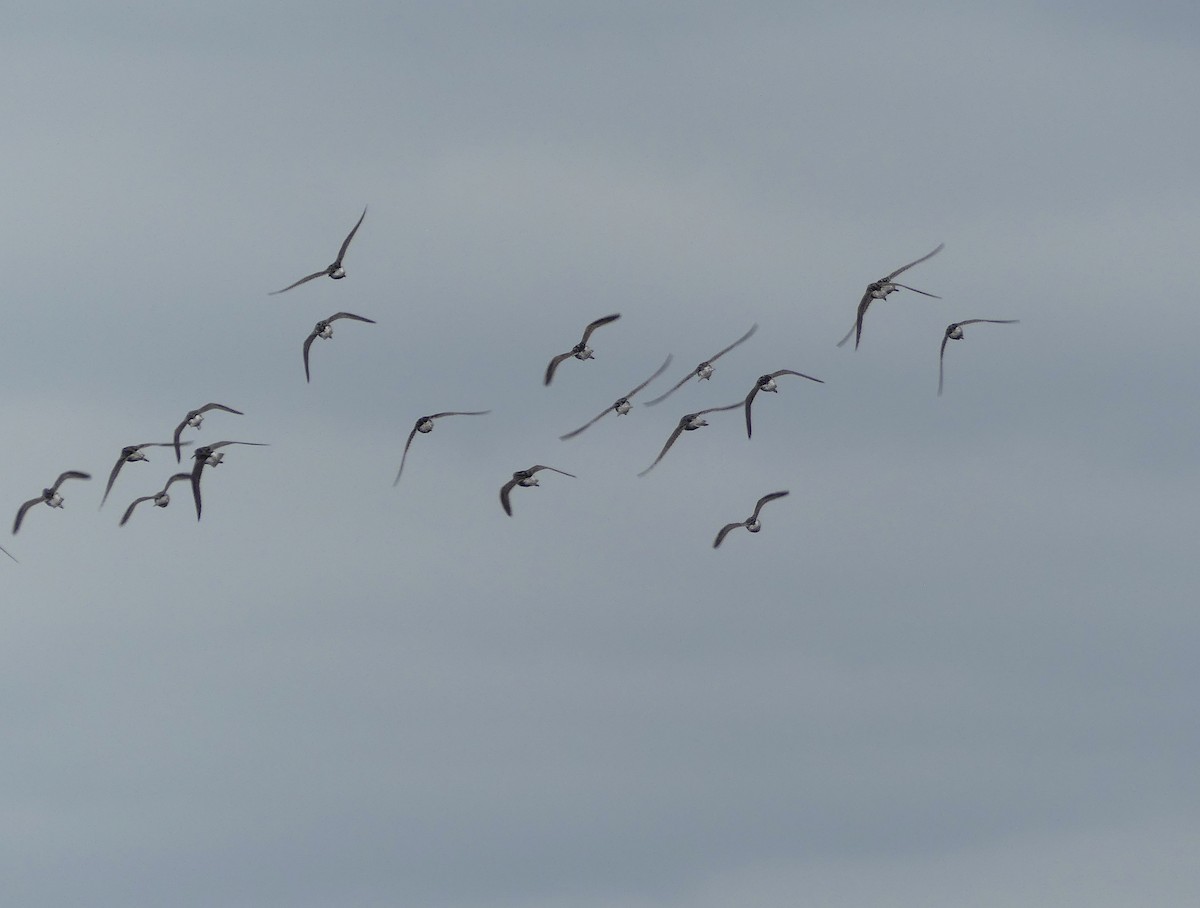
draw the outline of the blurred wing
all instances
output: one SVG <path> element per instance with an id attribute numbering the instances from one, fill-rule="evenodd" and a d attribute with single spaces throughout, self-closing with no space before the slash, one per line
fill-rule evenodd
<path id="1" fill-rule="evenodd" d="M 404 466 L 409 448 L 417 432 L 416 425 L 419 425 L 419 421 L 410 432 L 405 444 L 401 463 L 395 479 L 393 483 L 393 488 L 397 485 L 400 479 Z"/>
<path id="2" fill-rule="evenodd" d="M 913 287 L 896 282 L 893 282 L 894 286 L 900 288 L 908 290 L 932 298 L 941 299 L 941 297 L 918 289 Z"/>
<path id="3" fill-rule="evenodd" d="M 303 345 L 303 359 L 306 377 L 306 382 L 310 382 L 309 351 L 318 333 L 314 330 L 306 339 Z"/>
<path id="4" fill-rule="evenodd" d="M 680 435 L 683 430 L 683 424 L 682 420 L 672 433 L 657 457 L 651 465 L 638 474 L 639 478 L 650 472 L 665 455 Z"/>
<path id="5" fill-rule="evenodd" d="M 506 514 L 511 517 L 512 513 L 511 505 L 509 499 L 509 495 L 511 491 L 517 484 L 517 480 L 513 479 L 504 484 L 500 491 L 500 500 L 503 508 Z"/>
<path id="6" fill-rule="evenodd" d="M 765 495 L 759 499 L 756 505 L 752 516 L 752 520 L 756 519 L 764 505 L 768 502 L 788 495 L 790 492 L 786 490 L 770 493 Z"/>
<path id="7" fill-rule="evenodd" d="M 607 407 L 599 413 L 599 414 L 577 429 L 560 436 L 560 440 L 565 440 L 573 437 L 581 433 L 603 417 L 613 407 Z"/>
<path id="8" fill-rule="evenodd" d="M 542 470 L 550 470 L 572 478 L 577 478 L 575 474 L 571 474 L 556 468 L 545 465 L 538 464 L 531 467 L 528 471 L 531 475 Z"/>
<path id="9" fill-rule="evenodd" d="M 17 559 L 6 549 L 0 545 L 0 552 L 2 552 L 9 557 L 15 562 L 19 563 Z"/>
<path id="10" fill-rule="evenodd" d="M 80 471 L 68 470 L 59 475 L 52 487 L 52 491 L 56 491 L 65 480 L 74 478 L 79 479 L 90 480 L 92 475 Z"/>
<path id="11" fill-rule="evenodd" d="M 746 426 L 747 432 L 747 437 L 750 438 L 752 433 L 751 416 L 751 410 L 752 402 L 759 390 L 757 382 L 745 399 L 744 405 Z"/>
<path id="12" fill-rule="evenodd" d="M 119 523 L 119 526 L 124 526 L 129 519 L 135 508 L 139 503 L 153 499 L 154 496 L 144 496 L 136 499 L 130 504 L 124 513 Z"/>
<path id="13" fill-rule="evenodd" d="M 725 525 L 718 533 L 713 543 L 713 547 L 714 549 L 718 548 L 721 543 L 729 532 L 734 529 L 746 525 L 740 522 L 736 522 Z"/>
<path id="14" fill-rule="evenodd" d="M 21 505 L 16 515 L 13 528 L 13 534 L 16 535 L 28 509 L 34 505 L 43 501 L 43 497 L 38 497 L 30 500 Z"/>
<path id="15" fill-rule="evenodd" d="M 595 329 L 601 326 L 612 322 L 620 318 L 620 313 L 606 316 L 596 320 L 587 325 L 581 339 L 581 343 L 586 344 L 588 339 Z"/>
<path id="16" fill-rule="evenodd" d="M 646 402 L 645 406 L 652 406 L 664 400 L 685 384 L 689 380 L 697 374 L 697 370 L 693 369 L 673 387 L 663 394 L 656 398 Z"/>
<path id="17" fill-rule="evenodd" d="M 751 337 L 757 330 L 758 326 L 756 322 L 745 334 L 731 344 L 720 351 L 715 355 L 709 358 L 708 362 L 712 362 L 718 359 L 725 354 Z"/>
<path id="18" fill-rule="evenodd" d="M 916 265 L 927 260 L 941 251 L 944 247 L 944 243 L 941 243 L 929 253 L 899 268 L 887 275 L 882 281 L 889 282 L 896 276 Z"/>
<path id="19" fill-rule="evenodd" d="M 549 387 L 556 370 L 561 362 L 573 355 L 572 352 L 568 351 L 553 358 L 548 365 L 544 379 L 544 385 Z"/>
<path id="20" fill-rule="evenodd" d="M 944 375 L 944 354 L 949 337 L 949 330 L 944 335 L 941 343 L 941 347 L 939 357 L 939 374 L 938 395 L 942 395 Z"/>
<path id="21" fill-rule="evenodd" d="M 822 380 L 809 375 L 792 370 L 787 369 L 783 369 L 775 372 L 771 373 L 772 378 L 777 378 L 783 375 L 788 374 L 805 378 L 820 383 L 824 383 Z"/>
<path id="22" fill-rule="evenodd" d="M 280 290 L 271 292 L 267 295 L 277 295 L 287 291 L 314 279 L 328 274 L 328 270 L 322 270 L 306 276 L 302 278 L 290 285 Z"/>
<path id="23" fill-rule="evenodd" d="M 362 222 L 368 207 L 364 206 L 364 209 L 357 223 L 347 236 L 340 247 L 335 265 L 340 266 L 350 243 Z"/>
<path id="24" fill-rule="evenodd" d="M 625 395 L 626 398 L 631 398 L 646 387 L 652 381 L 662 374 L 672 361 L 673 356 L 669 354 L 662 364 L 651 376 Z"/>
<path id="25" fill-rule="evenodd" d="M 121 455 L 112 469 L 110 473 L 100 506 L 102 508 L 112 488 L 116 478 L 122 467 L 125 461 L 125 456 Z"/>

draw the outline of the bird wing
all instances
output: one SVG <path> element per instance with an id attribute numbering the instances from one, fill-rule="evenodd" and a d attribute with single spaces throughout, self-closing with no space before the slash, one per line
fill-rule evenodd
<path id="1" fill-rule="evenodd" d="M 300 279 L 286 287 L 276 291 L 271 292 L 267 295 L 277 295 L 287 291 L 316 278 L 327 275 L 329 272 L 326 268 L 308 275 Z"/>
<path id="2" fill-rule="evenodd" d="M 397 485 L 400 479 L 404 466 L 409 448 L 417 432 L 417 426 L 420 425 L 421 420 L 418 421 L 410 432 L 405 444 L 401 463 L 395 479 L 393 483 L 393 488 Z"/>
<path id="3" fill-rule="evenodd" d="M 74 478 L 87 480 L 91 480 L 91 475 L 80 471 L 68 470 L 60 474 L 51 488 L 52 492 L 56 492 L 61 484 L 66 480 Z"/>
<path id="4" fill-rule="evenodd" d="M 685 384 L 689 380 L 698 374 L 698 367 L 684 376 L 679 382 L 666 392 L 658 397 L 646 402 L 645 406 L 652 406 L 664 400 Z"/>
<path id="5" fill-rule="evenodd" d="M 200 520 L 201 512 L 200 477 L 207 458 L 199 458 L 197 457 L 190 475 L 190 479 L 192 488 L 198 521 Z"/>
<path id="6" fill-rule="evenodd" d="M 117 476 L 126 460 L 126 456 L 122 452 L 110 473 L 100 507 L 102 508 L 114 483 Z"/>
<path id="7" fill-rule="evenodd" d="M 939 357 L 939 378 L 938 391 L 939 397 L 942 393 L 943 387 L 944 361 L 944 354 L 949 337 L 949 334 L 952 327 L 947 329 L 941 341 L 941 347 Z"/>
<path id="8" fill-rule="evenodd" d="M 640 477 L 650 472 L 665 455 L 683 431 L 684 427 L 684 421 L 682 418 L 680 422 L 675 428 L 657 457 L 651 465 L 637 475 Z"/>
<path id="9" fill-rule="evenodd" d="M 971 319 L 956 323 L 960 326 L 977 323 L 985 323 L 1008 324 L 1018 323 L 1020 320 L 1006 320 L 984 319 Z"/>
<path id="10" fill-rule="evenodd" d="M 714 549 L 718 548 L 721 543 L 729 532 L 734 529 L 746 525 L 741 522 L 735 522 L 726 525 L 719 531 L 713 543 L 713 547 Z"/>
<path id="11" fill-rule="evenodd" d="M 791 493 L 788 490 L 769 493 L 761 497 L 756 504 L 751 520 L 756 520 L 763 506 L 768 502 L 786 496 Z"/>
<path id="12" fill-rule="evenodd" d="M 620 318 L 620 314 L 616 313 L 600 318 L 588 324 L 585 329 L 580 343 L 586 344 L 591 334 L 599 327 L 612 322 Z"/>
<path id="13" fill-rule="evenodd" d="M 814 377 L 800 372 L 788 369 L 782 369 L 775 372 L 770 373 L 772 378 L 777 378 L 783 375 L 788 374 L 805 378 L 820 383 L 824 383 L 823 380 Z"/>
<path id="14" fill-rule="evenodd" d="M 491 409 L 484 411 L 447 411 L 431 415 L 426 418 L 433 419 L 438 419 L 446 416 L 457 415 L 486 415 L 491 413 Z"/>
<path id="15" fill-rule="evenodd" d="M 556 468 L 550 466 L 538 464 L 529 468 L 528 471 L 531 475 L 542 470 L 550 470 L 572 478 L 577 478 L 575 474 L 571 474 Z"/>
<path id="16" fill-rule="evenodd" d="M 648 378 L 625 395 L 626 398 L 631 398 L 643 389 L 666 370 L 672 360 L 673 356 L 669 354 L 660 367 Z"/>
<path id="17" fill-rule="evenodd" d="M 581 433 L 600 419 L 614 407 L 610 406 L 604 409 L 596 416 L 577 429 L 560 436 L 560 440 L 566 440 L 575 436 Z"/>
<path id="18" fill-rule="evenodd" d="M 720 351 L 715 355 L 711 357 L 706 361 L 711 363 L 751 337 L 757 330 L 758 326 L 756 322 L 745 334 L 731 344 Z"/>
<path id="19" fill-rule="evenodd" d="M 754 386 L 745 399 L 744 404 L 747 433 L 747 437 L 751 438 L 752 429 L 751 422 L 751 410 L 752 402 L 760 389 L 757 381 Z"/>
<path id="20" fill-rule="evenodd" d="M 242 411 L 237 410 L 219 403 L 209 403 L 194 412 L 203 413 L 213 409 L 218 409 L 238 415 L 245 415 Z"/>
<path id="21" fill-rule="evenodd" d="M 20 507 L 16 515 L 13 528 L 13 534 L 16 535 L 28 509 L 44 500 L 41 496 L 23 503 Z"/>
<path id="22" fill-rule="evenodd" d="M 932 298 L 941 299 L 941 297 L 918 289 L 913 287 L 896 282 L 892 282 L 895 287 L 905 289 Z"/>
<path id="23" fill-rule="evenodd" d="M 556 370 L 561 362 L 573 355 L 572 351 L 567 352 L 556 356 L 549 362 L 544 379 L 544 385 L 549 386 Z"/>
<path id="24" fill-rule="evenodd" d="M 19 563 L 17 559 L 6 549 L 0 545 L 0 552 L 2 552 L 9 557 L 15 562 Z"/>
<path id="25" fill-rule="evenodd" d="M 137 498 L 128 506 L 119 523 L 119 526 L 124 526 L 129 519 L 135 508 L 140 503 L 148 500 L 152 500 L 155 496 L 151 495 Z"/>
<path id="26" fill-rule="evenodd" d="M 306 382 L 310 382 L 309 352 L 312 345 L 319 332 L 314 329 L 308 336 L 304 342 L 302 352 L 306 378 Z"/>
<path id="27" fill-rule="evenodd" d="M 517 485 L 517 479 L 512 479 L 504 484 L 500 491 L 500 501 L 505 512 L 508 516 L 512 516 L 512 510 L 509 498 L 510 491 Z"/>
<path id="28" fill-rule="evenodd" d="M 364 209 L 357 223 L 344 240 L 339 250 L 337 258 L 335 262 L 335 267 L 340 267 L 349 245 L 362 222 L 368 207 L 364 206 Z"/>
<path id="29" fill-rule="evenodd" d="M 890 282 L 893 278 L 919 263 L 924 262 L 941 251 L 944 247 L 944 243 L 940 243 L 937 247 L 930 252 L 923 256 L 895 270 L 886 276 L 882 282 Z"/>
<path id="30" fill-rule="evenodd" d="M 326 319 L 327 323 L 342 318 L 347 318 L 369 323 L 376 324 L 375 320 L 364 317 L 347 312 L 339 312 Z"/>

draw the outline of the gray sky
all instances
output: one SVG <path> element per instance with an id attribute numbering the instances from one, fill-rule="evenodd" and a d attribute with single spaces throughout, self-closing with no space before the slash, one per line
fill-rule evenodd
<path id="1" fill-rule="evenodd" d="M 1200 16 L 1193 4 L 923 4 L 801 10 L 791 3 L 219 3 L 25 6 L 0 34 L 6 316 L 0 414 L 9 430 L 0 494 L 8 515 L 66 468 L 91 471 L 94 480 L 64 484 L 65 509 L 33 508 L 0 564 L 0 878 L 13 905 L 425 906 L 609 908 L 764 906 L 1192 906 L 1200 899 L 1197 680 L 1200 643 L 1194 262 L 1200 223 L 1194 152 L 1200 139 Z M 182 484 L 165 511 L 144 505 L 119 529 L 122 510 L 177 469 L 167 449 L 124 468 L 103 511 L 103 484 L 122 445 L 167 440 L 186 411 L 212 400 L 246 412 L 210 414 L 194 441 L 248 440 L 205 476 L 201 524 Z M 558 441 L 675 354 L 647 400 L 755 324 L 760 332 L 667 401 Z M 759 374 L 786 367 L 823 378 L 823 386 L 784 376 L 779 395 L 758 395 L 752 442 L 737 411 L 716 414 L 639 480 L 684 412 L 741 400 Z M 835 348 L 867 283 L 945 241 L 945 251 L 899 278 L 943 299 L 899 292 L 869 309 L 861 349 Z M 371 206 L 345 261 L 349 277 L 266 295 L 329 262 L 364 205 Z M 610 311 L 623 317 L 593 334 L 594 362 L 565 361 L 550 389 L 540 383 L 547 361 Z M 299 347 L 315 321 L 342 309 L 378 320 L 315 342 L 306 386 Z M 511 473 L 536 462 L 577 473 L 514 492 L 511 519 L 496 498 Z M 1018 326 L 975 326 L 946 350 L 946 394 L 936 397 L 938 347 L 946 324 L 969 318 L 1021 319 Z M 399 488 L 391 485 L 412 422 L 426 412 L 485 409 L 491 416 L 448 418 L 414 441 Z M 713 535 L 776 488 L 760 534 Z"/>

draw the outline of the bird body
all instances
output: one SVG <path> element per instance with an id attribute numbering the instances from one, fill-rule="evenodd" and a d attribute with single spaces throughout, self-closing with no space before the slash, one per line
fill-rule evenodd
<path id="1" fill-rule="evenodd" d="M 586 326 L 581 341 L 575 345 L 567 352 L 553 357 L 547 367 L 544 378 L 544 385 L 549 386 L 560 363 L 572 357 L 582 361 L 594 358 L 593 350 L 588 345 L 588 341 L 592 333 L 599 327 L 610 323 L 620 318 L 620 313 L 610 315 L 597 319 Z"/>
<path id="2" fill-rule="evenodd" d="M 941 345 L 939 357 L 939 374 L 938 395 L 942 395 L 944 378 L 944 354 L 948 340 L 958 340 L 964 338 L 963 326 L 977 323 L 1010 324 L 1018 323 L 1019 320 L 970 319 L 964 321 L 950 324 L 945 330 Z"/>
<path id="3" fill-rule="evenodd" d="M 301 278 L 292 284 L 280 290 L 272 292 L 268 295 L 275 295 L 280 294 L 321 276 L 328 276 L 336 281 L 345 277 L 346 273 L 342 263 L 350 243 L 365 217 L 366 209 L 365 205 L 358 221 L 343 241 L 335 261 L 325 268 Z"/>
<path id="4" fill-rule="evenodd" d="M 747 332 L 731 344 L 721 350 L 713 356 L 697 365 L 691 372 L 686 375 L 675 385 L 666 392 L 655 399 L 646 402 L 645 406 L 652 406 L 664 400 L 672 394 L 693 377 L 703 380 L 709 380 L 715 370 L 714 363 L 721 357 L 748 339 L 757 331 L 758 325 L 754 324 Z"/>
<path id="5" fill-rule="evenodd" d="M 507 515 L 512 516 L 512 510 L 509 497 L 512 490 L 515 486 L 528 487 L 535 487 L 541 484 L 535 473 L 544 470 L 550 470 L 572 478 L 578 478 L 574 475 L 550 466 L 538 464 L 527 469 L 514 472 L 511 479 L 501 487 L 499 495 L 502 507 Z"/>
<path id="6" fill-rule="evenodd" d="M 869 284 L 858 305 L 855 324 L 846 335 L 838 342 L 837 347 L 843 346 L 851 336 L 855 336 L 855 349 L 859 346 L 865 313 L 872 301 L 884 299 L 897 289 L 906 289 L 931 298 L 941 299 L 935 295 L 894 281 L 895 277 L 916 265 L 925 261 L 940 252 L 944 247 L 943 242 L 929 253 L 897 269 L 880 279 Z"/>
<path id="7" fill-rule="evenodd" d="M 767 494 L 761 497 L 756 504 L 754 511 L 746 520 L 727 524 L 719 531 L 713 543 L 713 548 L 718 548 L 728 533 L 737 528 L 743 527 L 752 533 L 758 533 L 761 529 L 761 523 L 759 519 L 759 515 L 764 505 L 768 502 L 788 495 L 789 491 L 785 490 Z"/>

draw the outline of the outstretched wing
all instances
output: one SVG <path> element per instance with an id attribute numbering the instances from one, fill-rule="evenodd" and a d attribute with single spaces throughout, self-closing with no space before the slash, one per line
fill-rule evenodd
<path id="1" fill-rule="evenodd" d="M 591 334 L 599 327 L 612 322 L 620 318 L 620 313 L 605 316 L 588 324 L 582 336 L 581 343 L 586 344 Z"/>
<path id="2" fill-rule="evenodd" d="M 573 355 L 573 351 L 569 351 L 553 358 L 548 365 L 544 379 L 544 385 L 549 387 L 556 370 L 561 362 Z"/>
<path id="3" fill-rule="evenodd" d="M 27 511 L 37 503 L 41 503 L 44 499 L 40 496 L 23 503 L 20 507 L 16 515 L 13 528 L 13 534 L 16 535 Z"/>
<path id="4" fill-rule="evenodd" d="M 375 320 L 364 317 L 347 312 L 339 312 L 326 319 L 327 322 L 331 322 L 338 319 L 347 318 L 364 322 L 375 324 Z"/>
<path id="5" fill-rule="evenodd" d="M 401 463 L 395 479 L 393 483 L 393 488 L 397 485 L 400 479 L 404 466 L 409 448 L 417 432 L 417 426 L 420 425 L 421 420 L 418 421 L 410 432 L 405 444 Z"/>
<path id="6" fill-rule="evenodd" d="M 339 250 L 337 258 L 335 262 L 335 267 L 340 267 L 349 245 L 365 217 L 367 206 L 364 206 L 364 209 L 358 221 L 346 237 L 343 242 Z"/>
<path id="7" fill-rule="evenodd" d="M 790 492 L 786 490 L 769 493 L 761 497 L 756 504 L 751 520 L 757 519 L 761 510 L 766 503 L 771 501 L 788 495 Z"/>
<path id="8" fill-rule="evenodd" d="M 650 472 L 665 455 L 680 435 L 684 429 L 684 422 L 682 419 L 672 433 L 657 457 L 651 465 L 638 474 L 639 478 Z"/>
<path id="9" fill-rule="evenodd" d="M 124 513 L 119 523 L 119 526 L 124 526 L 129 519 L 135 508 L 139 503 L 153 499 L 154 495 L 137 498 L 130 504 Z"/>
<path id="10" fill-rule="evenodd" d="M 714 549 L 718 548 L 721 543 L 729 532 L 734 529 L 746 525 L 741 522 L 736 522 L 725 525 L 718 533 L 713 543 L 713 547 Z"/>
<path id="11" fill-rule="evenodd" d="M 508 516 L 512 517 L 512 511 L 509 496 L 511 491 L 517 484 L 517 479 L 512 479 L 503 485 L 500 491 L 500 501 L 505 512 Z"/>
<path id="12" fill-rule="evenodd" d="M 709 358 L 708 362 L 712 362 L 718 359 L 743 342 L 748 339 L 757 331 L 758 326 L 756 322 L 745 334 L 728 346 L 723 349 L 713 356 Z"/>
<path id="13" fill-rule="evenodd" d="M 314 329 L 308 336 L 304 342 L 302 352 L 306 378 L 306 382 L 310 382 L 309 352 L 312 345 L 319 332 Z"/>
<path id="14" fill-rule="evenodd" d="M 314 279 L 328 274 L 329 272 L 326 268 L 308 275 L 298 280 L 292 284 L 280 290 L 271 292 L 267 295 L 277 295 L 287 291 Z"/>
<path id="15" fill-rule="evenodd" d="M 944 243 L 940 243 L 937 247 L 930 252 L 923 256 L 893 271 L 884 278 L 882 282 L 890 282 L 895 277 L 914 266 L 931 258 L 944 248 Z"/>

